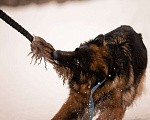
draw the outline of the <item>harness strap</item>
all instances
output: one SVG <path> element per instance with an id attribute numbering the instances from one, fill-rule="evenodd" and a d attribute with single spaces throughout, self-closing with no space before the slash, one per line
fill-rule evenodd
<path id="1" fill-rule="evenodd" d="M 100 84 L 100 82 L 92 88 L 90 97 L 89 101 L 90 111 L 90 120 L 92 120 L 94 112 L 94 106 L 93 97 L 92 96 L 96 89 L 106 81 L 106 77 Z"/>

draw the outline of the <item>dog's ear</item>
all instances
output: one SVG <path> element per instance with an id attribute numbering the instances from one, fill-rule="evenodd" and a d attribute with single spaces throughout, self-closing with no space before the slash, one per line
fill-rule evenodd
<path id="1" fill-rule="evenodd" d="M 104 44 L 104 39 L 105 39 L 103 34 L 98 35 L 94 40 L 96 41 L 96 42 L 98 46 L 103 46 Z"/>

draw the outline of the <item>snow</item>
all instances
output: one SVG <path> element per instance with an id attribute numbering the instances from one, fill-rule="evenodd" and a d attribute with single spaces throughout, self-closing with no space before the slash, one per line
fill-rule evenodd
<path id="1" fill-rule="evenodd" d="M 149 22 L 150 20 L 150 6 L 149 8 L 150 0 L 89 0 L 88 1 L 76 2 L 67 2 L 63 4 L 57 4 L 53 2 L 46 4 L 37 6 L 33 4 L 28 6 L 12 8 L 13 7 L 1 7 L 2 11 L 3 10 L 19 23 L 23 26 L 31 33 L 44 38 L 48 42 L 52 44 L 56 49 L 65 50 L 74 50 L 81 43 L 85 41 L 95 37 L 100 34 L 104 34 L 112 30 L 121 25 L 131 25 L 137 32 L 142 33 L 143 39 L 149 54 L 150 50 L 150 34 L 149 36 L 150 26 Z M 30 42 L 24 37 L 9 26 L 7 24 L 0 20 L 0 90 L 0 120 L 48 120 L 52 118 L 60 108 L 65 101 L 68 96 L 68 86 L 66 85 L 63 86 L 63 81 L 59 79 L 57 75 L 50 64 L 46 64 L 48 69 L 47 71 L 44 66 L 44 62 L 38 66 L 39 65 L 30 64 L 31 60 L 30 56 L 26 56 L 30 51 Z M 145 92 L 133 105 L 133 106 L 128 109 L 125 115 L 124 120 L 150 120 L 150 107 L 149 103 L 150 95 L 150 82 L 148 81 L 150 78 L 150 65 L 148 64 L 146 80 L 145 85 Z"/>

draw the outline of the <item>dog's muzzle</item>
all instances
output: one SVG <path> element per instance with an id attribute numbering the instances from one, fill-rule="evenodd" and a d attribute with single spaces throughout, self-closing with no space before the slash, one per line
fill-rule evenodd
<path id="1" fill-rule="evenodd" d="M 65 64 L 69 63 L 74 59 L 75 53 L 76 52 L 69 51 L 65 51 L 55 50 L 57 51 L 53 51 L 51 54 L 52 57 L 57 64 Z"/>

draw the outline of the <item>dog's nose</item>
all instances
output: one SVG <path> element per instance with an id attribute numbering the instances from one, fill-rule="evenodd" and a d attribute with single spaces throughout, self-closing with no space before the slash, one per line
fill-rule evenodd
<path id="1" fill-rule="evenodd" d="M 51 56 L 55 62 L 55 63 L 59 64 L 59 62 L 58 61 L 60 52 L 58 51 L 53 51 L 51 54 Z"/>
<path id="2" fill-rule="evenodd" d="M 52 58 L 55 60 L 59 59 L 58 58 L 58 51 L 53 51 L 51 54 Z"/>

